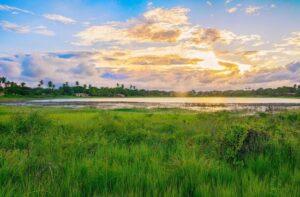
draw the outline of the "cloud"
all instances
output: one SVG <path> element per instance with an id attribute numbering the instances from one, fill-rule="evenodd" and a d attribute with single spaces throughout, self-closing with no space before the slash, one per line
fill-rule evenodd
<path id="1" fill-rule="evenodd" d="M 180 7 L 176 7 L 174 8 L 168 9 L 156 8 L 152 10 L 150 10 L 143 14 L 143 18 L 142 21 L 149 23 L 166 23 L 176 25 L 188 24 L 188 18 L 187 14 L 190 10 L 186 8 Z"/>
<path id="2" fill-rule="evenodd" d="M 2 21 L 1 20 L 0 25 L 4 30 L 13 32 L 21 34 L 25 34 L 32 33 L 39 34 L 47 36 L 53 36 L 56 34 L 52 31 L 48 30 L 48 28 L 44 26 L 31 27 L 24 25 L 20 25 L 6 21 Z"/>
<path id="3" fill-rule="evenodd" d="M 95 69 L 95 65 L 90 63 L 86 64 L 87 63 L 80 63 L 79 65 L 75 67 L 70 69 L 71 72 L 77 75 L 90 76 L 94 74 L 96 70 Z"/>
<path id="4" fill-rule="evenodd" d="M 206 1 L 206 3 L 208 6 L 212 6 L 212 3 L 210 1 Z"/>
<path id="5" fill-rule="evenodd" d="M 65 24 L 75 24 L 76 22 L 75 20 L 61 15 L 55 14 L 44 14 L 43 16 L 47 19 L 53 21 Z"/>
<path id="6" fill-rule="evenodd" d="M 22 13 L 34 15 L 34 13 L 30 11 L 23 9 L 22 9 L 15 7 L 2 4 L 0 4 L 0 12 L 1 10 L 8 11 L 15 14 L 20 13 Z"/>
<path id="7" fill-rule="evenodd" d="M 286 68 L 290 71 L 294 73 L 300 71 L 300 61 L 298 62 L 294 61 L 296 62 L 288 63 L 290 64 L 286 65 Z"/>
<path id="8" fill-rule="evenodd" d="M 201 66 L 211 57 L 202 54 L 202 60 L 187 56 L 193 54 L 192 50 L 187 52 L 187 54 L 180 54 L 172 55 L 168 49 L 161 49 L 167 55 L 153 55 L 153 51 L 161 52 L 156 48 L 152 51 L 148 51 L 144 49 L 134 50 L 122 52 L 114 49 L 89 52 L 82 51 L 72 52 L 21 54 L 0 57 L 0 72 L 5 74 L 11 80 L 24 81 L 29 85 L 36 86 L 37 81 L 42 79 L 47 80 L 51 80 L 57 84 L 60 84 L 66 81 L 71 82 L 78 81 L 82 84 L 91 84 L 101 86 L 115 86 L 116 81 L 128 85 L 133 84 L 139 88 L 177 90 L 189 90 L 191 89 L 200 90 L 223 89 L 241 88 L 249 86 L 254 87 L 269 86 L 273 86 L 291 83 L 296 83 L 300 78 L 299 62 L 293 62 L 277 69 L 253 69 L 244 64 L 234 61 L 216 58 L 219 69 Z M 253 51 L 240 52 L 247 55 L 253 55 L 257 53 Z M 111 61 L 106 61 L 103 57 L 110 57 L 115 59 Z"/>
<path id="9" fill-rule="evenodd" d="M 248 35 L 238 34 L 225 29 L 211 28 L 195 25 L 189 22 L 189 9 L 177 7 L 168 9 L 158 8 L 151 8 L 139 16 L 126 21 L 115 21 L 86 27 L 75 35 L 74 44 L 94 47 L 92 51 L 66 51 L 47 53 L 0 55 L 0 72 L 19 81 L 23 80 L 29 84 L 36 85 L 36 82 L 42 79 L 49 79 L 59 84 L 67 81 L 71 82 L 77 80 L 82 84 L 91 84 L 99 86 L 114 86 L 117 81 L 128 85 L 133 84 L 139 88 L 154 89 L 183 90 L 235 89 L 247 87 L 261 87 L 278 86 L 298 82 L 300 77 L 299 62 L 299 41 L 300 34 L 296 32 L 292 33 L 280 43 L 273 47 L 266 44 L 260 35 L 252 34 Z M 6 30 L 25 33 L 38 33 L 49 36 L 55 34 L 43 26 L 32 27 L 0 22 L 1 26 L 6 25 Z"/>
<path id="10" fill-rule="evenodd" d="M 10 31 L 23 34 L 28 33 L 30 32 L 30 28 L 27 26 L 23 26 L 8 22 L 9 21 L 2 21 L 1 20 L 0 25 L 4 30 L 9 31 Z"/>
<path id="11" fill-rule="evenodd" d="M 245 9 L 245 13 L 249 15 L 254 15 L 257 14 L 255 15 L 259 14 L 259 12 L 262 8 L 263 7 L 255 6 L 249 6 Z"/>
<path id="12" fill-rule="evenodd" d="M 119 74 L 107 72 L 106 72 L 102 74 L 101 77 L 106 79 L 110 79 L 117 80 L 124 79 L 128 78 L 128 76 L 123 74 Z"/>
<path id="13" fill-rule="evenodd" d="M 238 9 L 237 7 L 233 7 L 228 9 L 227 8 L 227 12 L 231 14 L 236 12 Z"/>
<path id="14" fill-rule="evenodd" d="M 34 33 L 43 35 L 48 36 L 54 36 L 55 34 L 55 33 L 47 28 L 48 27 L 42 26 L 39 26 L 32 28 L 32 32 Z"/>
<path id="15" fill-rule="evenodd" d="M 129 58 L 127 61 L 128 64 L 137 65 L 181 65 L 196 64 L 201 61 L 203 61 L 203 59 L 197 58 L 187 58 L 181 57 L 178 55 L 173 55 L 159 56 L 149 55 L 147 56 L 140 56 Z"/>
<path id="16" fill-rule="evenodd" d="M 225 3 L 226 4 L 228 4 L 234 1 L 235 0 L 226 0 Z"/>
<path id="17" fill-rule="evenodd" d="M 187 14 L 189 10 L 185 8 L 176 7 L 176 8 L 167 9 L 157 8 L 150 10 L 145 13 L 139 18 L 133 19 L 122 23 L 120 22 L 113 22 L 101 25 L 88 27 L 88 28 L 76 34 L 75 37 L 79 38 L 79 41 L 73 44 L 80 45 L 92 45 L 97 43 L 106 42 L 117 42 L 122 44 L 132 42 L 137 42 L 141 43 L 146 42 L 168 42 L 172 43 L 177 41 L 182 33 L 182 29 L 184 29 L 184 26 L 188 25 L 188 19 Z"/>
<path id="18" fill-rule="evenodd" d="M 293 46 L 300 47 L 300 32 L 292 32 L 290 36 L 290 37 L 284 39 L 284 42 L 286 42 L 282 45 L 280 46 Z"/>
<path id="19" fill-rule="evenodd" d="M 150 41 L 157 42 L 176 42 L 176 41 L 179 37 L 181 33 L 182 32 L 178 29 L 171 29 L 165 28 L 159 25 L 155 24 L 139 24 L 141 25 L 137 25 L 131 29 L 128 30 L 128 35 L 139 40 L 143 41 L 147 41 L 152 42 Z"/>

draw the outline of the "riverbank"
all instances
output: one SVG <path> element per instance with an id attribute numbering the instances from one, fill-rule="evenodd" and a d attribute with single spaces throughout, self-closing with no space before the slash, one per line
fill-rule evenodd
<path id="1" fill-rule="evenodd" d="M 153 110 L 141 109 L 101 110 L 84 108 L 80 109 L 25 107 L 10 107 L 0 106 L 0 196 L 11 195 L 47 195 L 60 196 L 65 194 L 82 196 L 101 195 L 146 195 L 157 196 L 162 195 L 185 196 L 242 196 L 295 196 L 299 195 L 300 173 L 299 164 L 300 154 L 299 145 L 300 117 L 300 110 L 285 112 L 274 114 L 263 113 L 247 116 L 234 112 L 199 113 L 177 109 L 157 109 Z"/>

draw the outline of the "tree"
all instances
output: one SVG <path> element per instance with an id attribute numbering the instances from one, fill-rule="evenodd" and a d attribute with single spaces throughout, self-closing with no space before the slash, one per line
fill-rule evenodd
<path id="1" fill-rule="evenodd" d="M 54 85 L 52 81 L 48 81 L 48 86 L 50 89 L 54 89 L 53 88 Z"/>
<path id="2" fill-rule="evenodd" d="M 75 83 L 76 86 L 79 86 L 79 82 L 77 80 Z"/>
<path id="3" fill-rule="evenodd" d="M 5 77 L 1 77 L 0 79 L 0 83 L 1 83 L 5 84 L 6 80 L 6 78 Z"/>
<path id="4" fill-rule="evenodd" d="M 21 87 L 25 87 L 26 83 L 24 82 L 22 82 L 21 85 Z"/>
<path id="5" fill-rule="evenodd" d="M 38 86 L 39 87 L 43 86 L 44 82 L 43 80 L 40 80 Z"/>

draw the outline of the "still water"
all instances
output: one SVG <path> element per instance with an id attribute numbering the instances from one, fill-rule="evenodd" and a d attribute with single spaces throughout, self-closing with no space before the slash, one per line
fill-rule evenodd
<path id="1" fill-rule="evenodd" d="M 61 103 L 68 102 L 100 102 L 98 103 L 105 102 L 112 102 L 119 103 L 117 102 L 126 103 L 185 103 L 208 104 L 294 104 L 300 104 L 300 99 L 294 98 L 266 98 L 234 97 L 141 97 L 139 98 L 89 98 L 67 99 L 60 99 L 38 100 L 34 100 L 31 102 L 46 102 L 44 103 L 51 102 Z"/>
<path id="2" fill-rule="evenodd" d="M 236 110 L 259 111 L 273 111 L 295 109 L 300 109 L 300 99 L 294 98 L 269 98 L 225 97 L 142 97 L 140 98 L 87 98 L 65 99 L 56 99 L 34 100 L 16 103 L 5 103 L 8 105 L 18 105 L 41 106 L 55 106 L 76 108 L 87 107 L 93 107 L 101 109 L 113 109 L 136 108 L 179 108 L 200 111 L 216 111 L 227 110 L 232 111 Z"/>

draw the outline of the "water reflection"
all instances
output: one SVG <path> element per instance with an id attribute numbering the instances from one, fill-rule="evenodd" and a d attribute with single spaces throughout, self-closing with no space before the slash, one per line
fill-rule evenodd
<path id="1" fill-rule="evenodd" d="M 249 98 L 227 97 L 191 97 L 153 98 L 147 97 L 149 98 L 89 98 L 67 99 L 58 99 L 36 100 L 29 101 L 16 103 L 5 103 L 5 105 L 16 105 L 39 106 L 55 106 L 77 108 L 85 107 L 89 106 L 101 109 L 111 109 L 142 108 L 146 108 L 150 109 L 155 108 L 177 108 L 193 110 L 200 111 L 224 111 L 222 110 L 235 111 L 243 110 L 252 111 L 258 111 L 269 112 L 281 110 L 300 109 L 300 99 L 282 98 Z"/>

